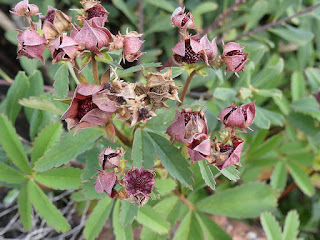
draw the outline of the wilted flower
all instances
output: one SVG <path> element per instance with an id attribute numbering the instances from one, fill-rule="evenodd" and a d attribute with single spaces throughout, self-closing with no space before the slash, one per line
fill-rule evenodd
<path id="1" fill-rule="evenodd" d="M 207 37 L 207 35 L 204 35 L 200 40 L 200 44 L 201 44 L 203 49 L 202 54 L 203 52 L 202 57 L 203 61 L 208 65 L 210 65 L 211 62 L 213 62 L 218 54 L 218 50 L 216 42 L 216 38 L 215 38 L 210 42 Z"/>
<path id="2" fill-rule="evenodd" d="M 198 111 L 194 111 L 191 109 L 182 109 L 182 112 L 176 111 L 176 115 L 174 120 L 173 122 L 168 128 L 166 132 L 171 138 L 171 140 L 176 140 L 183 143 L 184 142 L 191 142 L 195 134 L 199 134 L 201 133 L 208 134 L 207 120 L 202 110 Z"/>
<path id="3" fill-rule="evenodd" d="M 239 106 L 235 106 L 235 103 L 230 106 L 224 109 L 220 112 L 219 118 L 222 123 L 227 127 L 229 127 L 233 128 L 237 127 L 243 130 L 246 128 L 250 129 L 249 126 L 253 123 L 255 115 L 255 101 L 253 101 L 253 102 Z"/>
<path id="4" fill-rule="evenodd" d="M 144 41 L 139 39 L 142 35 L 143 34 L 138 34 L 138 33 L 134 31 L 128 32 L 128 29 L 127 32 L 123 39 L 123 61 L 127 60 L 128 62 L 132 62 L 136 60 L 145 53 L 139 51 Z"/>
<path id="5" fill-rule="evenodd" d="M 86 21 L 84 20 L 83 22 L 84 26 L 79 30 L 76 26 L 73 31 L 72 36 L 76 42 L 78 42 L 80 46 L 87 50 L 92 51 L 90 52 L 100 53 L 99 49 L 103 47 L 107 47 L 112 39 L 112 35 L 109 30 L 97 24 L 97 22 L 91 21 L 93 22 Z"/>
<path id="6" fill-rule="evenodd" d="M 199 53 L 203 50 L 203 46 L 200 43 L 199 36 L 195 35 L 180 41 L 180 42 L 175 45 L 172 49 L 173 53 L 173 60 L 176 64 L 181 65 L 181 63 L 185 63 L 192 64 L 196 63 L 200 60 L 201 56 L 201 53 Z"/>
<path id="7" fill-rule="evenodd" d="M 193 17 L 189 11 L 186 15 L 186 13 L 184 13 L 185 8 L 177 7 L 179 8 L 176 8 L 171 17 L 172 24 L 176 26 L 181 29 L 194 29 L 195 27 L 195 25 Z"/>
<path id="8" fill-rule="evenodd" d="M 195 134 L 186 144 L 188 153 L 192 162 L 202 160 L 206 158 L 206 159 L 211 160 L 210 152 L 211 148 L 210 136 L 209 138 L 208 135 L 207 135 L 203 133 L 197 133 L 199 134 Z"/>
<path id="9" fill-rule="evenodd" d="M 145 94 L 140 96 L 133 100 L 128 100 L 129 107 L 128 110 L 132 111 L 132 117 L 131 126 L 133 126 L 139 122 L 141 122 L 145 123 L 154 116 L 155 116 L 154 112 L 150 110 L 149 109 L 144 103 L 143 100 L 145 98 Z"/>
<path id="10" fill-rule="evenodd" d="M 153 105 L 153 109 L 159 108 L 162 107 L 169 107 L 163 103 L 168 99 L 170 99 L 175 100 L 180 102 L 178 95 L 178 90 L 180 87 L 175 86 L 175 82 L 172 78 L 172 69 L 170 68 L 167 72 L 163 73 L 157 72 L 155 73 L 149 72 L 147 76 L 145 77 L 147 78 L 146 93 L 150 99 L 150 100 Z"/>
<path id="11" fill-rule="evenodd" d="M 63 32 L 66 31 L 70 31 L 71 29 L 71 17 L 66 15 L 66 14 L 59 10 L 53 8 L 53 7 L 49 6 L 48 9 L 46 16 L 41 17 L 42 24 L 42 28 L 44 35 L 46 39 L 50 40 L 54 39 Z"/>
<path id="12" fill-rule="evenodd" d="M 81 3 L 86 14 L 86 19 L 89 20 L 93 18 L 102 18 L 104 21 L 105 22 L 107 21 L 107 17 L 109 13 L 100 3 L 100 1 L 92 0 L 83 0 L 85 1 L 81 1 Z"/>
<path id="13" fill-rule="evenodd" d="M 95 188 L 96 192 L 101 193 L 106 192 L 110 198 L 114 198 L 117 193 L 114 189 L 115 186 L 117 181 L 116 178 L 115 173 L 114 171 L 110 172 L 107 172 L 100 170 L 99 171 L 95 185 Z"/>
<path id="14" fill-rule="evenodd" d="M 28 16 L 35 15 L 39 13 L 39 11 L 38 7 L 34 4 L 29 4 L 28 0 L 24 0 L 19 2 L 18 2 L 15 6 L 13 10 L 14 11 L 10 11 L 11 13 L 16 15 L 19 16 Z"/>
<path id="15" fill-rule="evenodd" d="M 122 148 L 118 148 L 115 150 L 113 150 L 113 149 L 109 147 L 102 150 L 98 157 L 100 165 L 102 169 L 103 170 L 108 169 L 119 168 L 120 166 L 120 159 L 123 154 L 124 154 L 124 150 Z"/>
<path id="16" fill-rule="evenodd" d="M 243 51 L 244 47 L 243 47 L 238 44 L 234 42 L 230 42 L 223 46 L 223 53 L 221 57 L 224 62 L 225 62 L 226 66 L 226 71 L 230 71 L 235 72 L 236 76 L 238 76 L 237 72 L 242 71 L 243 71 L 247 60 L 248 53 L 244 53 Z"/>
<path id="17" fill-rule="evenodd" d="M 81 84 L 83 85 L 78 85 L 74 93 L 73 99 L 70 106 L 60 119 L 66 120 L 69 129 L 75 126 L 75 132 L 81 129 L 99 125 L 100 126 L 104 126 L 107 122 L 116 108 L 114 104 L 107 96 L 103 91 L 103 87 L 99 85 L 89 85 Z"/>
<path id="18" fill-rule="evenodd" d="M 243 146 L 244 142 L 242 139 L 235 136 L 234 135 L 231 139 L 232 144 L 226 144 L 219 142 L 218 143 L 217 137 L 215 140 L 212 154 L 215 159 L 212 161 L 208 161 L 212 164 L 214 163 L 217 168 L 222 169 L 228 167 L 232 165 L 237 165 L 241 166 L 240 159 Z"/>
<path id="19" fill-rule="evenodd" d="M 53 63 L 61 61 L 73 61 L 74 57 L 77 55 L 78 49 L 78 43 L 73 40 L 72 38 L 65 35 L 62 35 L 56 39 L 51 43 L 50 48 L 53 60 Z"/>
<path id="20" fill-rule="evenodd" d="M 40 60 L 44 63 L 44 60 L 42 55 L 44 50 L 46 46 L 46 40 L 41 36 L 34 30 L 27 30 L 23 31 L 19 31 L 19 34 L 17 35 L 18 45 L 18 57 L 25 56 L 29 58 L 36 58 Z"/>
<path id="21" fill-rule="evenodd" d="M 127 173 L 124 177 L 124 181 L 126 190 L 129 196 L 128 200 L 132 203 L 137 204 L 140 206 L 142 206 L 147 202 L 155 184 L 155 171 L 149 170 L 145 170 L 142 166 L 139 171 L 139 169 L 134 167 L 130 170 Z"/>

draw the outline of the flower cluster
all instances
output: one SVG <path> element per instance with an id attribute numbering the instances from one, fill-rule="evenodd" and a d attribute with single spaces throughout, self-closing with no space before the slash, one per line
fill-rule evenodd
<path id="1" fill-rule="evenodd" d="M 219 117 L 222 124 L 223 123 L 228 131 L 228 136 L 223 136 L 220 142 L 216 136 L 212 142 L 208 133 L 208 129 L 206 117 L 202 110 L 198 111 L 194 111 L 191 109 L 182 109 L 182 111 L 176 111 L 176 115 L 174 121 L 168 128 L 166 132 L 171 137 L 171 141 L 178 141 L 185 144 L 189 155 L 192 162 L 199 161 L 204 159 L 208 160 L 209 164 L 214 164 L 220 170 L 235 164 L 241 166 L 240 162 L 240 158 L 244 140 L 235 135 L 235 129 L 239 128 L 244 131 L 252 125 L 255 115 L 255 108 L 254 101 L 248 104 L 237 106 L 234 104 L 222 110 Z"/>
<path id="2" fill-rule="evenodd" d="M 134 204 L 139 204 L 137 205 L 142 206 L 148 202 L 151 193 L 154 187 L 155 183 L 155 171 L 147 170 L 142 167 L 140 169 L 136 168 L 132 168 L 123 175 L 118 171 L 118 175 L 114 169 L 120 169 L 120 159 L 123 155 L 124 151 L 121 147 L 114 150 L 109 147 L 101 151 L 98 157 L 101 169 L 98 170 L 98 174 L 95 185 L 95 189 L 99 194 L 104 192 L 111 198 L 117 198 L 123 200 L 127 200 Z M 125 188 L 120 191 L 115 190 L 115 188 L 118 184 Z"/>
<path id="3" fill-rule="evenodd" d="M 75 57 L 80 57 L 84 55 L 86 51 L 89 51 L 101 57 L 102 57 L 102 52 L 122 49 L 123 59 L 131 62 L 135 60 L 143 54 L 139 50 L 144 42 L 138 38 L 142 36 L 133 31 L 127 32 L 125 36 L 120 33 L 113 35 L 105 26 L 109 12 L 101 5 L 99 1 L 93 0 L 85 0 L 81 2 L 83 9 L 80 10 L 81 15 L 77 17 L 79 24 L 71 21 L 71 17 L 59 10 L 49 6 L 47 14 L 40 16 L 41 26 L 32 21 L 30 15 L 38 15 L 39 11 L 38 7 L 33 4 L 29 4 L 28 0 L 25 0 L 18 3 L 11 12 L 16 15 L 28 17 L 30 27 L 24 31 L 19 31 L 18 38 L 18 57 L 25 56 L 29 58 L 35 58 L 41 60 L 44 64 L 43 53 L 47 46 L 50 50 L 54 63 L 61 61 L 74 61 Z M 70 31 L 70 37 L 66 35 Z"/>
<path id="4" fill-rule="evenodd" d="M 176 64 L 181 65 L 182 63 L 191 64 L 196 64 L 201 60 L 209 66 L 213 67 L 216 63 L 216 58 L 218 55 L 218 50 L 215 37 L 211 42 L 206 35 L 201 37 L 200 34 L 192 35 L 186 29 L 194 29 L 196 28 L 193 17 L 190 12 L 185 14 L 185 8 L 178 7 L 173 13 L 171 18 L 172 24 L 180 29 L 183 36 L 183 39 L 176 44 L 172 49 L 173 53 L 173 60 Z M 220 58 L 226 66 L 225 71 L 229 71 L 233 72 L 238 76 L 237 72 L 243 71 L 247 60 L 248 53 L 243 52 L 244 47 L 234 42 L 230 42 L 223 46 L 223 52 Z"/>

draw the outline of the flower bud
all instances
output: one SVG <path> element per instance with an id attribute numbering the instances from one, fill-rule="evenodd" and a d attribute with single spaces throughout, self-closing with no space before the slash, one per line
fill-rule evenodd
<path id="1" fill-rule="evenodd" d="M 138 38 L 142 36 L 142 34 L 138 34 L 138 33 L 134 31 L 128 32 L 128 29 L 127 32 L 123 40 L 123 61 L 127 60 L 128 62 L 132 62 L 136 60 L 145 53 L 139 51 L 144 41 L 143 41 Z"/>
<path id="2" fill-rule="evenodd" d="M 114 188 L 116 184 L 116 178 L 115 173 L 114 171 L 110 172 L 107 172 L 99 170 L 99 171 L 95 185 L 95 188 L 96 192 L 101 193 L 106 192 L 107 194 L 110 198 L 114 198 L 116 194 L 116 192 L 114 189 Z"/>
<path id="3" fill-rule="evenodd" d="M 210 152 L 211 146 L 210 137 L 208 137 L 208 135 L 202 133 L 198 133 L 198 134 L 193 135 L 192 139 L 187 142 L 186 144 L 188 153 L 193 164 L 194 161 L 199 161 L 205 159 L 211 160 Z"/>
<path id="4" fill-rule="evenodd" d="M 118 148 L 115 150 L 114 151 L 113 149 L 109 147 L 102 150 L 98 157 L 100 165 L 102 169 L 103 170 L 108 169 L 119 168 L 120 166 L 120 159 L 124 153 L 124 151 L 122 148 Z"/>
<path id="5" fill-rule="evenodd" d="M 239 106 L 235 106 L 235 103 L 230 106 L 224 109 L 220 112 L 219 118 L 221 122 L 222 123 L 227 127 L 236 128 L 234 127 L 241 128 L 239 129 L 243 130 L 246 128 L 250 129 L 249 126 L 253 123 L 255 115 L 255 103 L 253 100 L 253 102 Z"/>
<path id="6" fill-rule="evenodd" d="M 239 76 L 236 72 L 243 71 L 247 60 L 248 53 L 244 53 L 243 51 L 244 47 L 243 47 L 238 44 L 234 42 L 230 42 L 223 46 L 223 53 L 221 57 L 224 62 L 226 65 L 226 70 L 224 71 L 231 71 L 235 73 L 238 78 Z"/>
<path id="7" fill-rule="evenodd" d="M 18 46 L 18 58 L 22 56 L 25 56 L 32 59 L 32 58 L 36 58 L 40 60 L 44 65 L 44 60 L 42 55 L 46 46 L 46 40 L 42 37 L 34 30 L 26 30 L 24 31 L 19 31 L 18 36 L 17 34 Z"/>
<path id="8" fill-rule="evenodd" d="M 184 13 L 185 8 L 178 7 L 173 13 L 171 17 L 172 24 L 176 26 L 181 29 L 194 29 L 195 27 L 195 25 L 193 17 L 189 11 L 186 15 L 186 13 Z"/>
<path id="9" fill-rule="evenodd" d="M 215 38 L 210 42 L 207 37 L 207 34 L 200 39 L 200 44 L 201 44 L 203 49 L 201 59 L 208 65 L 210 65 L 211 62 L 213 62 L 218 54 L 218 50 L 216 42 L 216 38 Z"/>
<path id="10" fill-rule="evenodd" d="M 86 15 L 86 20 L 89 20 L 93 18 L 102 18 L 104 22 L 107 22 L 107 17 L 109 13 L 100 3 L 100 1 L 92 0 L 83 0 L 85 1 L 81 1 L 84 11 Z"/>
<path id="11" fill-rule="evenodd" d="M 138 204 L 139 206 L 140 207 L 144 205 L 148 200 L 151 193 L 154 187 L 155 183 L 155 171 L 150 170 L 146 170 L 142 167 L 139 169 L 134 167 L 130 170 L 127 173 L 124 177 L 124 181 L 126 190 L 128 195 L 129 195 L 129 201 L 134 204 Z"/>
<path id="12" fill-rule="evenodd" d="M 52 42 L 50 46 L 50 50 L 52 55 L 53 60 L 53 64 L 54 63 L 61 61 L 73 61 L 74 58 L 77 54 L 79 49 L 78 47 L 78 43 L 73 40 L 72 38 L 65 35 L 61 35 Z"/>
<path id="13" fill-rule="evenodd" d="M 38 8 L 35 4 L 29 4 L 28 0 L 24 0 L 17 3 L 14 8 L 13 11 L 10 11 L 11 13 L 16 15 L 19 16 L 28 16 L 37 15 L 39 13 L 39 9 Z"/>

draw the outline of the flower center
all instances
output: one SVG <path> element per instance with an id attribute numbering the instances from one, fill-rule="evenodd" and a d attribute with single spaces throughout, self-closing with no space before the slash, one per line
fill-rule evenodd
<path id="1" fill-rule="evenodd" d="M 185 42 L 185 55 L 186 56 L 182 57 L 182 62 L 185 62 L 189 64 L 197 63 L 200 59 L 200 53 L 195 53 L 192 49 L 190 42 L 190 39 L 187 39 Z"/>
<path id="2" fill-rule="evenodd" d="M 87 98 L 83 100 L 79 100 L 78 107 L 78 113 L 77 117 L 80 119 L 82 119 L 87 113 L 93 109 L 97 108 L 97 104 L 96 106 L 92 101 L 92 97 L 88 97 L 90 98 Z"/>
<path id="3" fill-rule="evenodd" d="M 243 52 L 240 50 L 234 50 L 229 52 L 225 55 L 228 56 L 243 55 Z"/>
<path id="4" fill-rule="evenodd" d="M 126 188 L 130 193 L 130 194 L 141 193 L 150 194 L 152 191 L 154 185 L 154 181 L 153 180 L 154 176 L 151 171 L 145 170 L 141 171 L 137 170 L 132 170 L 127 173 L 128 178 L 129 177 Z"/>
<path id="5" fill-rule="evenodd" d="M 220 152 L 223 152 L 221 153 L 226 152 L 232 149 L 232 146 L 228 144 L 221 144 L 220 147 Z"/>
<path id="6" fill-rule="evenodd" d="M 106 13 L 103 7 L 99 6 L 95 6 L 87 10 L 88 16 L 87 18 L 88 20 L 94 17 L 103 17 L 107 14 Z"/>

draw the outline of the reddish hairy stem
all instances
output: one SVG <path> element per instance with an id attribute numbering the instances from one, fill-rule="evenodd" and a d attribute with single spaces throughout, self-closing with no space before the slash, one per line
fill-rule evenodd
<path id="1" fill-rule="evenodd" d="M 99 85 L 100 85 L 99 77 L 98 72 L 98 66 L 97 62 L 95 58 L 95 53 L 91 53 L 91 57 L 92 67 L 93 76 L 94 84 Z"/>
<path id="2" fill-rule="evenodd" d="M 194 207 L 195 208 L 193 204 L 187 199 L 186 198 L 180 191 L 176 190 L 175 192 L 174 190 L 175 195 L 177 195 L 182 202 L 192 211 L 194 211 Z"/>
<path id="3" fill-rule="evenodd" d="M 131 139 L 126 136 L 113 124 L 115 131 L 115 132 L 117 136 L 121 141 L 124 144 L 130 147 L 132 147 L 132 139 Z"/>

